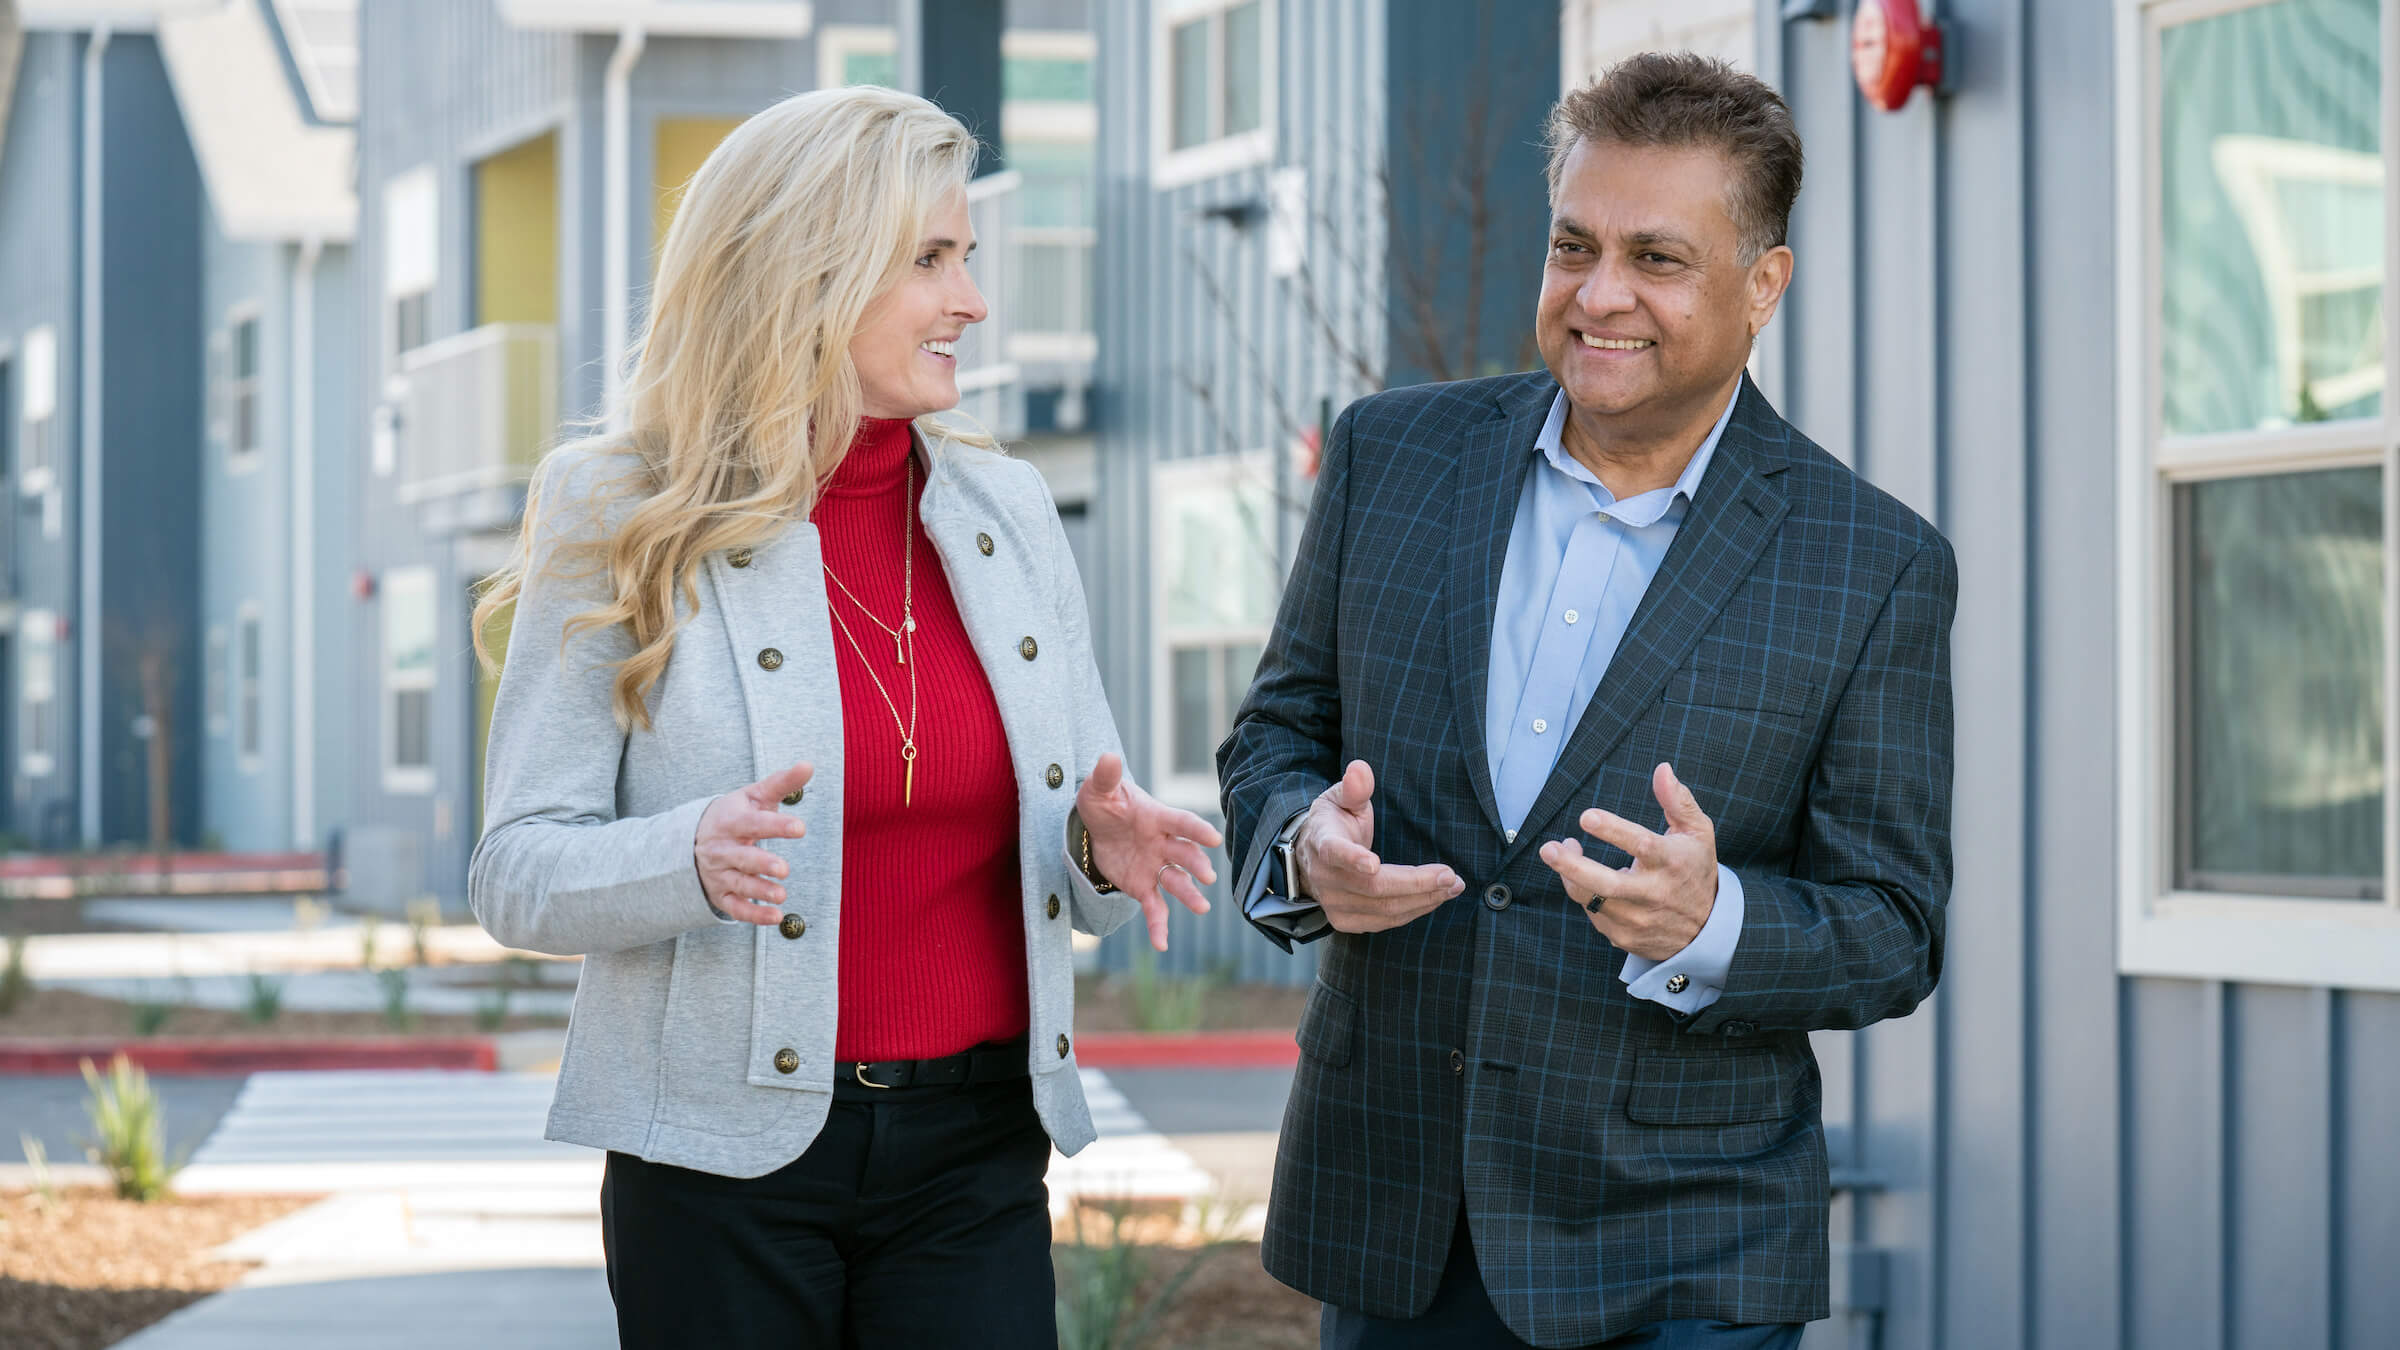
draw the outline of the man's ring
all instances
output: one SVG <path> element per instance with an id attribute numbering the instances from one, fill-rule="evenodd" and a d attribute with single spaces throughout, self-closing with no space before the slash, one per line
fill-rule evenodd
<path id="1" fill-rule="evenodd" d="M 1596 893 L 1587 901 L 1583 905 L 1587 912 L 1595 915 L 1601 912 L 1604 904 L 1604 898 Z"/>

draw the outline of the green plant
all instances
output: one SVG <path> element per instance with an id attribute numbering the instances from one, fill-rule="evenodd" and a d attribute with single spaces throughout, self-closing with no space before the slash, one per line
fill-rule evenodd
<path id="1" fill-rule="evenodd" d="M 410 929 L 414 965 L 423 966 L 430 965 L 430 933 L 440 922 L 440 902 L 432 896 L 425 896 L 409 902 L 406 908 L 406 917 Z"/>
<path id="2" fill-rule="evenodd" d="M 144 1071 L 122 1054 L 116 1055 L 105 1079 L 87 1058 L 80 1066 L 90 1091 L 85 1110 L 96 1136 L 87 1142 L 87 1156 L 107 1172 L 118 1197 L 144 1203 L 163 1198 L 182 1159 L 170 1160 L 165 1147 L 162 1106 Z"/>
<path id="3" fill-rule="evenodd" d="M 0 965 L 0 1015 L 12 1014 L 30 991 L 31 983 L 26 970 L 26 950 L 29 940 L 24 934 L 12 934 L 6 940 L 7 952 L 4 965 Z"/>
<path id="4" fill-rule="evenodd" d="M 158 999 L 146 990 L 143 994 L 129 1003 L 129 1013 L 135 1034 L 141 1037 L 155 1036 L 164 1028 L 177 1009 L 177 1005 L 171 1001 Z"/>
<path id="5" fill-rule="evenodd" d="M 541 963 L 529 957 L 514 954 L 504 959 L 508 987 L 536 988 L 542 984 Z"/>
<path id="6" fill-rule="evenodd" d="M 1158 972 L 1155 954 L 1146 947 L 1136 949 L 1128 986 L 1134 1023 L 1143 1032 L 1181 1032 L 1197 1030 L 1203 1021 L 1209 996 L 1221 979 L 1215 972 L 1189 977 L 1166 976 Z"/>
<path id="7" fill-rule="evenodd" d="M 508 1013 L 510 998 L 510 989 L 504 985 L 489 992 L 479 1001 L 474 1014 L 474 1023 L 478 1030 L 489 1032 L 497 1031 L 505 1023 Z"/>
<path id="8" fill-rule="evenodd" d="M 244 1009 L 245 1018 L 256 1025 L 272 1022 L 279 1015 L 285 982 L 253 971 L 247 976 Z"/>
<path id="9" fill-rule="evenodd" d="M 405 969 L 394 967 L 377 971 L 376 975 L 382 986 L 384 1021 L 396 1030 L 406 1030 L 414 1023 L 414 1015 L 407 1006 L 409 991 L 409 976 Z"/>
<path id="10" fill-rule="evenodd" d="M 28 1131 L 20 1131 L 20 1144 L 30 1172 L 32 1188 L 40 1203 L 45 1206 L 55 1203 L 56 1195 L 54 1179 L 50 1170 L 44 1144 Z"/>
<path id="11" fill-rule="evenodd" d="M 1200 1243 L 1180 1253 L 1171 1270 L 1160 1265 L 1160 1255 L 1176 1249 L 1143 1245 L 1127 1203 L 1104 1205 L 1108 1225 L 1096 1242 L 1086 1233 L 1087 1207 L 1071 1202 L 1073 1241 L 1054 1245 L 1053 1257 L 1058 1279 L 1056 1314 L 1060 1350 L 1138 1350 L 1202 1265 L 1228 1242 L 1226 1215 L 1203 1206 L 1198 1224 Z"/>
<path id="12" fill-rule="evenodd" d="M 375 966 L 381 923 L 378 916 L 371 913 L 361 915 L 358 929 L 361 967 L 372 970 Z"/>

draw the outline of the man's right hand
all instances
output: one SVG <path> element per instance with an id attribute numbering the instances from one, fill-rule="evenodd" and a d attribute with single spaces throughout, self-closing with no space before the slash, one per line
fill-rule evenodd
<path id="1" fill-rule="evenodd" d="M 1340 932 L 1364 933 L 1396 928 L 1417 919 L 1463 891 L 1464 881 L 1447 865 L 1387 866 L 1372 850 L 1374 776 L 1367 763 L 1352 760 L 1341 779 L 1312 802 L 1292 848 L 1300 894 L 1320 904 L 1331 927 Z"/>
<path id="2" fill-rule="evenodd" d="M 813 774 L 812 766 L 802 762 L 717 798 L 705 809 L 696 831 L 694 849 L 695 864 L 709 902 L 727 917 L 762 926 L 779 924 L 786 894 L 779 882 L 789 870 L 777 855 L 756 845 L 763 838 L 803 838 L 807 829 L 801 820 L 777 810 L 783 798 L 801 791 Z"/>

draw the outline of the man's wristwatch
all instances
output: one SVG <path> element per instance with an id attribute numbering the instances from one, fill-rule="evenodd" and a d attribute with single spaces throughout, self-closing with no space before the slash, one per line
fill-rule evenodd
<path id="1" fill-rule="evenodd" d="M 1286 823 L 1276 836 L 1273 843 L 1274 854 L 1279 870 L 1275 892 L 1288 900 L 1305 901 L 1311 899 L 1302 892 L 1296 855 L 1296 842 L 1307 817 L 1307 811 L 1303 810 Z"/>

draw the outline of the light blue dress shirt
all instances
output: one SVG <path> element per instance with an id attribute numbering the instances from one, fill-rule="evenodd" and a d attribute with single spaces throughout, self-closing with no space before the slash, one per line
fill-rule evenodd
<path id="1" fill-rule="evenodd" d="M 1493 788 L 1502 823 L 1512 842 L 1619 647 L 1637 608 L 1678 532 L 1738 400 L 1738 390 L 1675 484 L 1620 501 L 1562 445 L 1568 402 L 1562 389 L 1533 448 L 1543 458 L 1527 475 L 1508 543 L 1498 593 L 1490 652 L 1485 727 Z M 1661 963 L 1627 953 L 1621 977 L 1632 994 L 1687 1014 L 1698 1012 L 1721 996 L 1741 930 L 1745 895 L 1737 875 L 1720 864 L 1718 896 L 1703 929 L 1682 952 Z"/>

